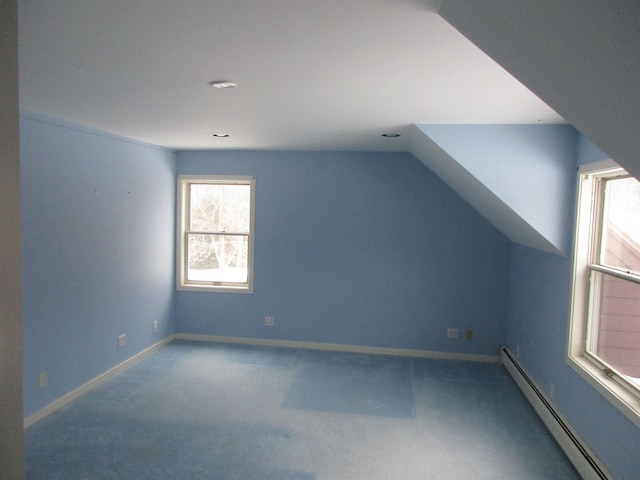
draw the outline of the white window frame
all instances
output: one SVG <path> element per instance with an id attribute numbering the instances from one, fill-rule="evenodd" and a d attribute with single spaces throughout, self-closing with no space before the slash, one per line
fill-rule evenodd
<path id="1" fill-rule="evenodd" d="M 243 293 L 248 294 L 253 294 L 254 275 L 255 214 L 255 176 L 205 175 L 179 175 L 177 180 L 176 261 L 176 286 L 177 290 L 208 292 Z M 206 183 L 221 185 L 250 185 L 250 231 L 248 237 L 247 283 L 229 283 L 194 281 L 187 281 L 187 245 L 186 238 L 188 227 L 190 203 L 189 196 L 189 187 L 191 183 L 200 184 Z"/>
<path id="2" fill-rule="evenodd" d="M 570 319 L 568 352 L 567 361 L 571 367 L 635 424 L 640 428 L 640 391 L 626 379 L 620 377 L 603 362 L 587 352 L 590 281 L 590 272 L 591 252 L 598 248 L 598 236 L 594 234 L 602 207 L 602 203 L 597 185 L 598 178 L 619 176 L 627 173 L 611 159 L 582 166 L 578 169 L 578 193 L 577 197 L 572 289 Z"/>

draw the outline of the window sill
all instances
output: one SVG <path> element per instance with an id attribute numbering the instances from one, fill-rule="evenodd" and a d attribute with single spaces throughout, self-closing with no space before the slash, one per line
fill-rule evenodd
<path id="1" fill-rule="evenodd" d="M 253 294 L 253 288 L 250 286 L 229 286 L 207 285 L 187 284 L 177 285 L 176 290 L 181 291 L 206 292 L 215 293 L 223 293 L 246 294 Z"/>
<path id="2" fill-rule="evenodd" d="M 598 368 L 592 363 L 584 357 L 569 355 L 567 359 L 568 364 L 584 379 L 639 428 L 640 428 L 640 399 L 631 393 L 615 381 L 608 377 Z"/>

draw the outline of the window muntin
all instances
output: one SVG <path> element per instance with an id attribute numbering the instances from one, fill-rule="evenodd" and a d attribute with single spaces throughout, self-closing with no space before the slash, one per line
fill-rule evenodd
<path id="1" fill-rule="evenodd" d="M 178 289 L 199 290 L 252 292 L 253 276 L 253 248 L 254 200 L 255 181 L 253 177 L 203 176 L 180 176 L 178 180 L 179 217 L 178 252 Z"/>
<path id="2" fill-rule="evenodd" d="M 570 364 L 628 416 L 640 425 L 640 274 L 640 183 L 610 161 L 606 166 L 598 165 L 591 169 L 582 167 L 580 175 L 574 267 L 574 275 L 569 356 Z"/>

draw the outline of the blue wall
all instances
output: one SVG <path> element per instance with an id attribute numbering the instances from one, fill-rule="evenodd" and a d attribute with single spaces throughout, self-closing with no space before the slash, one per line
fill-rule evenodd
<path id="1" fill-rule="evenodd" d="M 179 174 L 233 174 L 256 175 L 256 232 L 255 291 L 253 295 L 177 291 L 176 310 L 177 332 L 278 339 L 496 355 L 503 342 L 507 300 L 508 240 L 415 158 L 407 153 L 267 152 L 223 152 L 191 151 L 177 153 Z M 475 330 L 474 341 L 446 339 L 446 327 Z M 264 316 L 275 316 L 275 328 L 264 327 Z"/>
<path id="2" fill-rule="evenodd" d="M 595 145 L 582 135 L 580 135 L 578 140 L 577 147 L 577 161 L 578 165 L 592 163 L 611 158 L 607 154 L 603 152 Z"/>
<path id="3" fill-rule="evenodd" d="M 570 235 L 565 228 L 571 217 L 571 191 L 566 188 L 574 173 L 576 145 L 579 140 L 579 133 L 570 125 L 425 125 L 416 126 L 475 178 L 486 187 L 520 217 L 521 221 L 531 226 L 562 254 L 567 255 L 570 250 Z M 508 226 L 510 231 L 518 232 L 523 228 L 514 220 Z M 506 234 L 512 239 L 527 236 L 527 229 L 524 234 Z"/>
<path id="4" fill-rule="evenodd" d="M 572 259 L 549 254 L 513 243 L 511 248 L 508 319 L 506 331 L 507 344 L 515 351 L 519 350 L 520 361 L 539 386 L 549 394 L 554 390 L 553 400 L 563 414 L 612 472 L 618 480 L 637 479 L 640 471 L 640 430 L 567 365 L 566 357 L 568 338 L 572 268 Z M 577 163 L 586 163 L 605 159 L 604 154 L 582 137 L 577 146 Z M 568 192 L 575 192 L 576 173 L 566 187 Z M 573 221 L 565 226 L 573 237 Z M 575 209 L 574 204 L 575 195 L 572 195 L 571 208 Z"/>
<path id="5" fill-rule="evenodd" d="M 21 180 L 25 415 L 29 415 L 163 338 L 173 332 L 174 266 L 175 152 L 136 143 L 29 113 L 21 116 Z M 38 380 L 40 371 L 48 372 L 48 385 L 40 390 Z M 117 336 L 127 333 L 127 346 L 117 349 Z M 159 332 L 152 334 L 152 320 L 159 320 Z"/>

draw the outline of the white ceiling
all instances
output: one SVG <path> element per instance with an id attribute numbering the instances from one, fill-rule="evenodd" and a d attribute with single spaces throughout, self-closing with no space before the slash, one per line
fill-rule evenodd
<path id="1" fill-rule="evenodd" d="M 145 142 L 176 149 L 204 148 L 395 151 L 408 149 L 408 127 L 415 123 L 565 123 L 561 117 L 435 13 L 438 0 L 19 0 L 20 103 L 23 108 Z M 239 86 L 232 90 L 215 90 L 207 84 L 216 79 L 233 79 Z M 405 133 L 397 139 L 382 138 L 386 132 Z M 228 133 L 230 138 L 212 138 L 213 132 Z"/>

